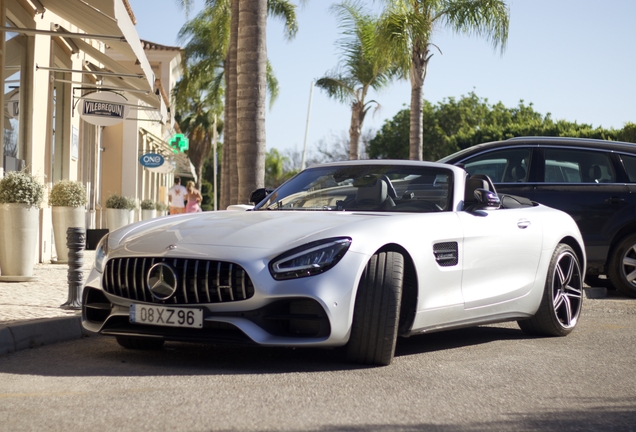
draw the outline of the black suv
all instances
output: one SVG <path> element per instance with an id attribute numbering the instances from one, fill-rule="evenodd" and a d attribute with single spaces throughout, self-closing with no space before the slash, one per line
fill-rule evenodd
<path id="1" fill-rule="evenodd" d="M 594 286 L 599 275 L 607 275 L 615 288 L 632 297 L 636 297 L 636 144 L 588 139 L 544 137 L 520 137 L 507 140 L 477 145 L 443 158 L 439 161 L 462 166 L 471 174 L 486 174 L 492 179 L 497 192 L 522 196 L 551 207 L 567 212 L 577 223 L 585 241 L 587 256 L 587 282 Z"/>

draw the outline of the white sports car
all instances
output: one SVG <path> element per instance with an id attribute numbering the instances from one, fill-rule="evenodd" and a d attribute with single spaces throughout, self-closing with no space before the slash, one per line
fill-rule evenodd
<path id="1" fill-rule="evenodd" d="M 97 247 L 95 264 L 83 291 L 82 323 L 86 330 L 115 336 L 122 347 L 143 349 L 160 348 L 165 341 L 243 342 L 271 346 L 322 347 L 345 346 L 349 361 L 387 366 L 393 359 L 397 337 L 495 322 L 516 321 L 527 334 L 562 336 L 572 332 L 581 314 L 585 257 L 583 240 L 573 219 L 564 213 L 515 196 L 498 195 L 486 175 L 469 177 L 460 167 L 428 162 L 373 160 L 327 164 L 308 168 L 273 191 L 258 190 L 253 195 L 256 207 L 234 211 L 208 212 L 165 217 L 136 223 L 110 233 Z"/>

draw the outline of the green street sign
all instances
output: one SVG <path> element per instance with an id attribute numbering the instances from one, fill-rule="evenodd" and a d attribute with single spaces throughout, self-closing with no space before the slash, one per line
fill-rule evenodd
<path id="1" fill-rule="evenodd" d="M 182 153 L 189 148 L 189 139 L 182 134 L 176 134 L 169 140 L 169 144 L 173 150 L 174 153 Z"/>

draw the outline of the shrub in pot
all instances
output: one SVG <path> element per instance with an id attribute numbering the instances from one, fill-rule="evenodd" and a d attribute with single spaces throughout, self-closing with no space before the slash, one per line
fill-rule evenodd
<path id="1" fill-rule="evenodd" d="M 162 202 L 157 202 L 155 207 L 157 211 L 158 216 L 166 216 L 167 214 L 168 209 L 168 205 Z"/>
<path id="2" fill-rule="evenodd" d="M 85 207 L 87 202 L 85 189 L 83 183 L 78 181 L 66 180 L 62 180 L 55 183 L 52 188 L 49 197 L 49 204 L 52 208 L 52 218 L 56 250 L 58 263 L 64 263 L 68 262 L 67 232 L 68 227 L 76 227 L 85 228 Z"/>
<path id="3" fill-rule="evenodd" d="M 136 207 L 135 200 L 129 197 L 113 194 L 107 200 L 105 204 L 106 208 L 107 226 L 111 232 L 122 227 L 134 222 L 134 211 Z"/>
<path id="4" fill-rule="evenodd" d="M 142 213 L 142 220 L 146 220 L 151 219 L 157 217 L 156 203 L 152 200 L 148 199 L 144 199 L 140 204 L 140 206 Z"/>
<path id="5" fill-rule="evenodd" d="M 9 172 L 0 181 L 0 281 L 17 281 L 30 279 L 33 275 L 33 268 L 36 261 L 36 253 L 39 225 L 39 210 L 43 197 L 43 185 L 29 172 L 25 170 L 17 172 Z"/>

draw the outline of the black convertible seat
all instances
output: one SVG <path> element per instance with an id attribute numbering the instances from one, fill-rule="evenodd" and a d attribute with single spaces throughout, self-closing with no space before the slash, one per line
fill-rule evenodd
<path id="1" fill-rule="evenodd" d="M 354 185 L 357 189 L 356 195 L 354 203 L 355 209 L 376 210 L 384 209 L 386 207 L 392 207 L 395 205 L 392 199 L 396 197 L 396 192 L 387 176 L 370 176 L 365 177 L 354 183 Z"/>

